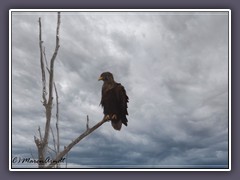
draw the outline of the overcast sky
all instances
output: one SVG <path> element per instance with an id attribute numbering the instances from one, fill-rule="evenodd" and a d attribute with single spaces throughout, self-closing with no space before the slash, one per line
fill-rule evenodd
<path id="1" fill-rule="evenodd" d="M 60 37 L 60 48 L 55 64 L 55 80 L 59 95 L 61 148 L 67 145 L 84 131 L 86 127 L 86 116 L 89 115 L 91 127 L 103 118 L 103 111 L 100 105 L 102 82 L 97 81 L 99 76 L 102 72 L 108 71 L 112 72 L 116 81 L 121 83 L 125 88 L 129 97 L 128 112 L 128 127 L 123 126 L 120 132 L 113 129 L 110 123 L 106 123 L 74 147 L 68 155 L 68 167 L 116 167 L 187 168 L 211 168 L 226 167 L 228 162 L 228 12 L 104 12 L 63 12 L 61 16 Z M 42 17 L 42 33 L 48 61 L 54 52 L 57 12 L 12 12 L 12 157 L 38 157 L 34 140 L 34 136 L 38 136 L 38 125 L 43 131 L 45 124 L 44 108 L 41 103 L 41 91 L 42 87 L 38 38 L 38 18 Z M 52 123 L 54 129 L 56 120 L 53 115 Z M 22 167 L 22 164 L 14 164 L 14 167 Z M 52 139 L 48 140 L 52 143 Z"/>

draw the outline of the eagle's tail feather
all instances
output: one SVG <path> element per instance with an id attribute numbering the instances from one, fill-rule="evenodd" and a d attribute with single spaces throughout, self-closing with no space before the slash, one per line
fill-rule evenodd
<path id="1" fill-rule="evenodd" d="M 121 120 L 112 120 L 111 123 L 113 128 L 116 130 L 120 131 L 122 126 L 122 124 Z"/>

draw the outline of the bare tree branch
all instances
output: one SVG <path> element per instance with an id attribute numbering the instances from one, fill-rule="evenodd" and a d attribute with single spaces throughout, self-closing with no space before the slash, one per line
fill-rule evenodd
<path id="1" fill-rule="evenodd" d="M 67 146 L 66 147 L 63 151 L 59 153 L 53 161 L 47 166 L 46 167 L 46 168 L 50 168 L 54 167 L 57 162 L 69 152 L 72 148 L 72 147 L 78 143 L 84 138 L 90 134 L 99 127 L 107 121 L 104 117 L 103 119 L 91 128 L 88 129 L 78 137 L 74 140 Z"/>
<path id="2" fill-rule="evenodd" d="M 58 52 L 59 46 L 60 48 L 59 41 L 59 36 L 60 20 L 60 12 L 58 12 L 57 30 L 56 31 L 56 43 L 55 50 L 51 59 L 50 64 L 50 70 L 49 85 L 49 92 L 48 105 L 51 105 L 52 103 L 52 95 L 53 85 L 54 69 L 54 63 Z"/>
<path id="3" fill-rule="evenodd" d="M 46 82 L 45 67 L 43 59 L 43 50 L 42 43 L 43 45 L 42 37 L 42 33 L 41 18 L 39 18 L 39 39 L 40 57 L 41 70 L 42 78 L 42 94 L 43 104 L 46 110 L 47 110 L 47 106 L 46 91 Z M 41 168 L 45 167 L 44 166 L 45 148 L 45 146 L 46 142 L 44 142 L 45 136 L 43 140 L 40 129 L 39 127 L 39 133 L 40 139 L 39 139 L 36 137 L 34 137 L 35 143 L 37 147 L 38 151 L 38 156 L 39 162 L 38 166 Z"/>
<path id="4" fill-rule="evenodd" d="M 59 123 L 59 104 L 58 97 L 58 93 L 55 82 L 54 81 L 54 86 L 56 97 L 56 123 L 57 137 L 57 153 L 61 152 L 60 151 L 60 145 L 59 130 L 59 125 L 58 127 Z"/>
<path id="5" fill-rule="evenodd" d="M 43 47 L 43 51 L 44 59 L 46 64 L 46 68 L 49 74 L 50 74 L 50 70 L 48 66 L 47 59 L 45 51 L 45 47 Z"/>
<path id="6" fill-rule="evenodd" d="M 57 30 L 56 39 L 56 45 L 54 53 L 51 59 L 50 66 L 49 84 L 49 94 L 47 106 L 46 111 L 46 119 L 45 132 L 43 142 L 44 140 L 44 145 L 45 147 L 48 143 L 48 139 L 49 135 L 50 124 L 52 112 L 52 103 L 53 97 L 52 93 L 53 89 L 53 85 L 54 69 L 54 63 L 58 52 L 59 46 L 60 48 L 59 41 L 59 37 L 60 19 L 60 12 L 58 12 Z"/>
<path id="7" fill-rule="evenodd" d="M 41 23 L 41 18 L 39 18 L 39 39 L 40 55 L 40 62 L 41 66 L 42 78 L 42 84 L 43 88 L 42 92 L 43 104 L 45 107 L 47 102 L 46 97 L 46 80 L 45 71 L 45 67 L 43 59 L 43 50 L 42 43 L 43 45 L 42 36 L 42 32 L 41 28 L 42 30 Z"/>

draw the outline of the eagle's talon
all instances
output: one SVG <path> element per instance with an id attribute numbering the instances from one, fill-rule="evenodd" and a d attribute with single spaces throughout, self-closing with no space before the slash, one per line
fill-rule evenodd
<path id="1" fill-rule="evenodd" d="M 112 120 L 116 120 L 117 119 L 117 115 L 115 114 L 112 115 Z"/>
<path id="2" fill-rule="evenodd" d="M 110 116 L 109 115 L 105 115 L 104 119 L 106 120 L 110 120 Z"/>

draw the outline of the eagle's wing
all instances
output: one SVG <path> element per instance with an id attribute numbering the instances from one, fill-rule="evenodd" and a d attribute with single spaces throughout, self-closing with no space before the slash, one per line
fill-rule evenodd
<path id="1" fill-rule="evenodd" d="M 129 101 L 129 99 L 126 93 L 126 91 L 124 87 L 120 84 L 118 84 L 116 88 L 116 92 L 117 98 L 119 104 L 119 108 L 121 109 L 119 109 L 121 116 L 122 117 L 120 117 L 124 124 L 127 125 L 127 120 L 126 115 L 128 115 L 128 113 L 127 108 L 128 108 L 127 104 Z"/>

